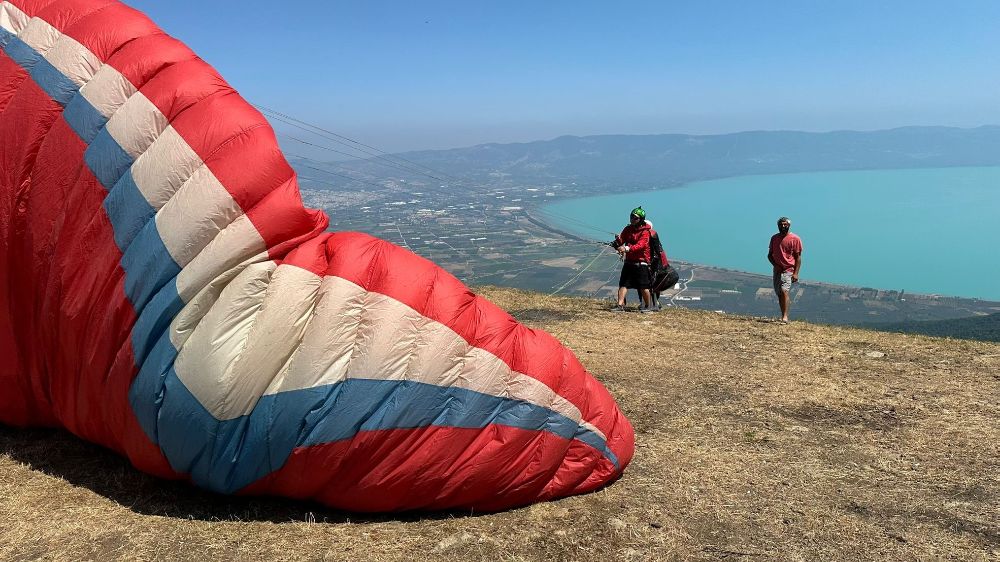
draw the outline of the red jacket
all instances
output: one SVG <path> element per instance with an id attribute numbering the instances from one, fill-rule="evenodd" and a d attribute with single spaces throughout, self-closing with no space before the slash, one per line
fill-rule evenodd
<path id="1" fill-rule="evenodd" d="M 616 240 L 618 246 L 625 245 L 629 246 L 629 249 L 625 255 L 625 261 L 630 262 L 643 262 L 648 264 L 651 258 L 649 238 L 650 238 L 651 227 L 644 221 L 634 225 L 630 224 L 626 226 Z"/>

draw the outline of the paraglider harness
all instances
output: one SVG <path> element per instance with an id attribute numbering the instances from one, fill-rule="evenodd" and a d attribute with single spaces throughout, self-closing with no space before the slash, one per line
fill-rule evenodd
<path id="1" fill-rule="evenodd" d="M 651 266 L 654 279 L 651 288 L 651 292 L 658 296 L 661 292 L 674 286 L 679 281 L 679 274 L 667 261 L 664 257 L 663 247 L 657 233 L 650 236 Z"/>

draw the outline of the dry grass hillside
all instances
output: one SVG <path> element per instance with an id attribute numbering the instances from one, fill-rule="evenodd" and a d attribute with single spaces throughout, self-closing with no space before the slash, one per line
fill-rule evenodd
<path id="1" fill-rule="evenodd" d="M 707 312 L 671 309 L 655 315 L 615 314 L 595 300 L 547 297 L 513 290 L 486 288 L 482 292 L 528 325 L 549 330 L 561 338 L 618 399 L 637 431 L 637 455 L 621 480 L 596 493 L 494 514 L 423 514 L 376 517 L 335 512 L 313 504 L 277 500 L 222 497 L 140 475 L 115 456 L 57 431 L 0 429 L 0 560 L 108 560 L 577 560 L 998 560 L 1000 549 L 1000 344 L 951 340 L 725 316 Z"/>

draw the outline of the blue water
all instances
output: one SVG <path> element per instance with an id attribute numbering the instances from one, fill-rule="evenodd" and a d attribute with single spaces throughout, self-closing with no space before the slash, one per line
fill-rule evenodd
<path id="1" fill-rule="evenodd" d="M 765 274 L 770 273 L 766 247 L 778 217 L 785 214 L 792 219 L 792 231 L 802 236 L 804 247 L 801 278 L 808 280 L 911 292 L 1000 300 L 1000 180 L 1000 167 L 828 172 L 738 177 L 692 183 L 679 188 L 642 193 L 583 198 L 546 205 L 541 212 L 561 228 L 590 238 L 608 239 L 626 224 L 630 209 L 641 204 L 664 242 L 669 257 L 691 262 Z"/>

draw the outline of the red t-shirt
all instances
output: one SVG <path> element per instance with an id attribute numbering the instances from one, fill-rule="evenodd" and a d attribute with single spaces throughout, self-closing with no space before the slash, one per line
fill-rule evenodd
<path id="1" fill-rule="evenodd" d="M 785 235 L 777 233 L 771 237 L 769 247 L 769 254 L 776 265 L 776 269 L 782 272 L 794 272 L 795 258 L 802 253 L 803 247 L 801 239 L 795 234 L 790 232 Z"/>

